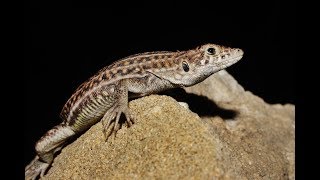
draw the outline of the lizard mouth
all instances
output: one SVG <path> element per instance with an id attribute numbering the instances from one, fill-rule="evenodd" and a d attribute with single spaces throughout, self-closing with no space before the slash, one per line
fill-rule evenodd
<path id="1" fill-rule="evenodd" d="M 233 57 L 233 58 L 226 61 L 224 61 L 218 64 L 217 66 L 223 69 L 224 68 L 228 67 L 234 64 L 240 60 L 241 58 L 242 60 L 243 54 L 240 54 L 240 55 Z"/>

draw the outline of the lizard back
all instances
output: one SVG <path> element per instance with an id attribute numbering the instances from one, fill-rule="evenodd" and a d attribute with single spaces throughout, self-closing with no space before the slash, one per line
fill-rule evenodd
<path id="1" fill-rule="evenodd" d="M 136 54 L 126 57 L 115 62 L 103 68 L 90 78 L 79 86 L 65 104 L 61 111 L 60 116 L 64 121 L 69 121 L 71 112 L 74 109 L 78 109 L 73 107 L 77 106 L 87 104 L 88 99 L 87 98 L 92 99 L 91 95 L 93 90 L 95 92 L 92 94 L 98 94 L 98 95 L 102 93 L 101 86 L 106 86 L 115 82 L 120 79 L 135 77 L 142 77 L 146 74 L 145 70 L 150 69 L 171 65 L 175 59 L 174 56 L 181 54 L 181 52 L 158 51 L 154 52 L 151 52 Z"/>

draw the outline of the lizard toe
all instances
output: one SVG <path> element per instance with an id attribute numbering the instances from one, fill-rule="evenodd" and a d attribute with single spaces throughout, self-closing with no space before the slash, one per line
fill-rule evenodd
<path id="1" fill-rule="evenodd" d="M 25 180 L 35 180 L 40 174 L 40 177 L 43 177 L 45 173 L 49 166 L 49 164 L 44 162 L 42 162 L 40 161 L 38 156 L 36 156 L 36 157 L 25 169 Z"/>

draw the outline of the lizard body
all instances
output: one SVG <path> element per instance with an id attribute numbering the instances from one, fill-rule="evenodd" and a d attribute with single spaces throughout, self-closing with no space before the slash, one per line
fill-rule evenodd
<path id="1" fill-rule="evenodd" d="M 173 88 L 187 86 L 191 86 L 200 82 L 207 78 L 211 75 L 235 63 L 243 57 L 243 50 L 236 48 L 231 48 L 213 44 L 207 44 L 188 51 L 172 52 L 163 51 L 155 52 L 151 52 L 133 55 L 122 59 L 102 69 L 87 81 L 80 85 L 66 103 L 62 110 L 60 116 L 64 121 L 50 130 L 38 140 L 35 147 L 37 155 L 34 159 L 25 169 L 25 179 L 35 179 L 40 175 L 41 178 L 52 163 L 55 152 L 59 151 L 71 137 L 84 132 L 94 124 L 101 120 L 103 124 L 103 130 L 106 140 L 113 133 L 115 135 L 119 127 L 119 121 L 121 113 L 125 114 L 127 126 L 131 126 L 134 120 L 129 116 L 128 103 L 128 98 L 135 97 L 139 97 Z"/>

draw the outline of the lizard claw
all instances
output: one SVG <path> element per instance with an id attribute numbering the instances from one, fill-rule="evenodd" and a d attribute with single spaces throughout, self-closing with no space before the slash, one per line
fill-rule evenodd
<path id="1" fill-rule="evenodd" d="M 25 180 L 34 180 L 40 175 L 41 179 L 43 177 L 46 171 L 50 164 L 43 162 L 40 161 L 38 156 L 36 156 L 32 162 L 27 166 L 26 165 L 25 172 Z"/>
<path id="2" fill-rule="evenodd" d="M 105 138 L 106 142 L 113 132 L 114 134 L 114 139 L 115 137 L 117 132 L 120 128 L 119 122 L 121 114 L 123 113 L 125 115 L 127 126 L 130 127 L 134 122 L 132 118 L 130 117 L 128 109 L 123 109 L 118 107 L 113 109 L 112 110 L 111 115 L 108 113 L 106 113 L 106 117 L 104 118 L 103 119 L 103 131 Z"/>

